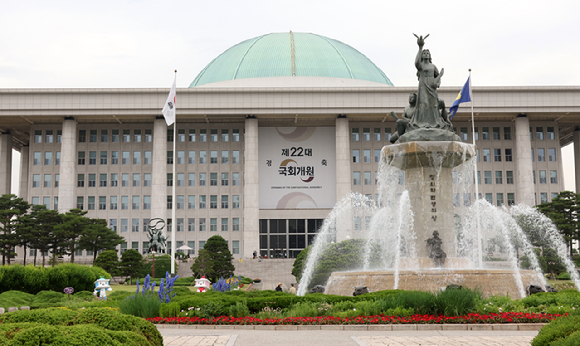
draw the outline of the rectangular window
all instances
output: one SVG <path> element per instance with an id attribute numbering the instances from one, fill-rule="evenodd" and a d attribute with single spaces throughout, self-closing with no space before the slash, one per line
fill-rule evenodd
<path id="1" fill-rule="evenodd" d="M 468 128 L 466 127 L 461 127 L 460 130 L 460 137 L 463 141 L 467 141 L 468 139 Z"/>
<path id="2" fill-rule="evenodd" d="M 483 162 L 491 162 L 490 151 L 490 149 L 483 149 L 483 153 L 482 158 L 483 156 Z"/>
<path id="3" fill-rule="evenodd" d="M 59 187 L 59 179 L 60 175 L 59 174 L 55 174 L 54 187 Z"/>
<path id="4" fill-rule="evenodd" d="M 150 129 L 146 129 L 145 132 L 144 141 L 147 142 L 152 142 L 152 130 Z"/>
<path id="5" fill-rule="evenodd" d="M 239 254 L 240 248 L 239 240 L 233 240 L 232 243 L 232 254 Z"/>
<path id="6" fill-rule="evenodd" d="M 493 205 L 493 194 L 491 193 L 485 193 L 485 198 L 487 202 Z"/>
<path id="7" fill-rule="evenodd" d="M 543 148 L 538 148 L 537 150 L 538 158 L 538 162 L 542 162 L 545 161 L 545 149 Z"/>
<path id="8" fill-rule="evenodd" d="M 550 170 L 550 183 L 555 184 L 557 184 L 557 171 L 555 170 Z"/>
<path id="9" fill-rule="evenodd" d="M 173 187 L 173 174 L 171 173 L 167 173 L 166 185 L 171 187 L 172 185 Z"/>
<path id="10" fill-rule="evenodd" d="M 59 151 L 57 151 L 55 157 L 55 165 L 60 165 L 61 157 L 61 152 Z"/>
<path id="11" fill-rule="evenodd" d="M 503 161 L 500 159 L 502 158 L 501 153 L 501 149 L 494 149 L 494 160 L 495 162 L 499 162 Z"/>
<path id="12" fill-rule="evenodd" d="M 217 230 L 217 218 L 210 218 L 210 232 L 216 232 Z"/>
<path id="13" fill-rule="evenodd" d="M 206 195 L 200 195 L 199 198 L 199 209 L 206 209 Z"/>
<path id="14" fill-rule="evenodd" d="M 488 140 L 490 139 L 489 134 L 489 127 L 482 127 L 482 139 L 484 140 Z"/>
<path id="15" fill-rule="evenodd" d="M 146 210 L 150 210 L 151 208 L 151 196 L 149 195 L 145 195 L 143 198 L 143 209 Z"/>
<path id="16" fill-rule="evenodd" d="M 122 173 L 122 178 L 121 176 L 122 182 L 122 186 L 124 187 L 128 187 L 129 185 L 129 173 Z"/>
<path id="17" fill-rule="evenodd" d="M 43 187 L 47 188 L 51 187 L 51 183 L 52 179 L 51 174 L 44 174 L 44 176 Z"/>
<path id="18" fill-rule="evenodd" d="M 40 165 L 41 163 L 41 152 L 34 152 L 33 157 L 33 165 Z M 84 152 L 81 153 L 83 153 L 83 165 L 84 163 Z M 81 152 L 79 152 L 79 156 L 80 158 L 80 154 Z"/>
<path id="19" fill-rule="evenodd" d="M 199 132 L 199 141 L 202 142 L 207 142 L 207 129 L 200 129 Z"/>
<path id="20" fill-rule="evenodd" d="M 359 128 L 352 128 L 351 131 L 351 140 L 354 141 L 359 141 L 360 137 L 359 132 Z"/>
<path id="21" fill-rule="evenodd" d="M 535 161 L 534 150 L 535 149 L 531 148 L 531 154 L 532 162 L 533 162 Z"/>
<path id="22" fill-rule="evenodd" d="M 511 184 L 515 183 L 513 181 L 513 171 L 506 171 L 506 184 Z"/>
<path id="23" fill-rule="evenodd" d="M 96 174 L 89 174 L 88 177 L 88 187 L 96 187 Z"/>
<path id="24" fill-rule="evenodd" d="M 360 150 L 355 150 L 357 149 L 353 150 L 352 151 L 352 162 L 355 163 L 359 163 L 360 161 Z"/>
<path id="25" fill-rule="evenodd" d="M 44 157 L 44 165 L 52 165 L 52 161 L 53 153 L 48 151 L 46 151 Z"/>
<path id="26" fill-rule="evenodd" d="M 496 171 L 495 174 L 495 183 L 498 184 L 503 184 L 503 175 L 502 171 Z"/>
<path id="27" fill-rule="evenodd" d="M 229 151 L 225 150 L 221 151 L 221 163 L 224 164 L 228 164 L 229 162 Z"/>
<path id="28" fill-rule="evenodd" d="M 128 165 L 130 161 L 130 152 L 128 151 L 123 151 L 122 154 L 122 164 L 124 165 Z"/>
<path id="29" fill-rule="evenodd" d="M 227 218 L 221 218 L 221 231 L 228 231 L 229 229 L 229 219 Z"/>
<path id="30" fill-rule="evenodd" d="M 194 151 L 189 151 L 188 154 L 188 164 L 195 164 L 196 162 L 196 152 Z"/>
<path id="31" fill-rule="evenodd" d="M 239 209 L 240 207 L 240 200 L 239 195 L 233 195 L 232 198 L 232 209 Z"/>
<path id="32" fill-rule="evenodd" d="M 359 171 L 355 171 L 354 173 L 353 171 L 353 185 L 360 185 L 361 183 L 361 175 Z"/>
<path id="33" fill-rule="evenodd" d="M 108 142 L 108 130 L 101 130 L 101 142 L 104 143 Z"/>
<path id="34" fill-rule="evenodd" d="M 95 210 L 95 197 L 93 196 L 88 196 L 88 199 L 87 210 Z"/>
<path id="35" fill-rule="evenodd" d="M 118 151 L 112 151 L 111 154 L 111 165 L 117 165 L 118 163 L 119 156 Z"/>
<path id="36" fill-rule="evenodd" d="M 206 186 L 206 179 L 207 173 L 199 173 L 199 186 Z"/>
<path id="37" fill-rule="evenodd" d="M 363 128 L 363 141 L 370 141 L 370 128 Z"/>
<path id="38" fill-rule="evenodd" d="M 543 204 L 548 202 L 547 193 L 543 192 L 544 193 L 540 193 L 540 203 Z"/>
<path id="39" fill-rule="evenodd" d="M 391 128 L 385 128 L 385 141 L 390 141 L 391 137 L 392 137 L 392 133 Z"/>
<path id="40" fill-rule="evenodd" d="M 77 201 L 76 208 L 82 210 L 84 209 L 84 197 L 82 196 L 77 196 Z"/>
<path id="41" fill-rule="evenodd" d="M 188 138 L 189 142 L 195 142 L 196 138 L 196 130 L 194 129 L 189 129 L 188 132 Z"/>
<path id="42" fill-rule="evenodd" d="M 99 187 L 106 187 L 107 185 L 107 174 L 99 174 Z"/>
<path id="43" fill-rule="evenodd" d="M 130 130 L 128 129 L 124 129 L 122 132 L 122 141 L 126 143 L 130 142 Z"/>
<path id="44" fill-rule="evenodd" d="M 233 152 L 232 150 L 232 164 L 239 164 L 240 162 L 240 152 L 238 150 L 234 150 Z"/>
<path id="45" fill-rule="evenodd" d="M 106 204 L 107 206 L 106 200 L 106 196 L 99 196 L 99 210 L 106 210 Z"/>
<path id="46" fill-rule="evenodd" d="M 369 163 L 371 162 L 370 153 L 371 151 L 366 149 L 364 150 L 363 151 L 363 162 L 365 163 Z"/>
<path id="47" fill-rule="evenodd" d="M 380 154 L 381 150 L 379 149 L 375 149 L 374 152 L 374 162 L 377 163 L 380 161 Z"/>
<path id="48" fill-rule="evenodd" d="M 229 129 L 222 129 L 221 132 L 221 141 L 224 142 L 228 142 L 229 140 Z"/>
<path id="49" fill-rule="evenodd" d="M 166 205 L 168 210 L 171 210 L 173 207 L 173 200 L 172 195 L 168 195 L 166 199 Z M 169 228 L 169 225 L 168 226 Z"/>
<path id="50" fill-rule="evenodd" d="M 210 163 L 213 164 L 217 164 L 218 162 L 218 152 L 217 150 L 214 150 L 210 151 Z"/>
<path id="51" fill-rule="evenodd" d="M 232 129 L 232 141 L 235 142 L 239 142 L 240 140 L 240 133 L 239 129 Z"/>
<path id="52" fill-rule="evenodd" d="M 218 130 L 216 129 L 210 129 L 210 141 L 213 142 L 218 142 Z"/>
<path id="53" fill-rule="evenodd" d="M 145 151 L 144 154 L 144 159 L 143 161 L 144 165 L 150 165 L 152 162 L 152 152 L 150 151 Z"/>
<path id="54" fill-rule="evenodd" d="M 144 174 L 143 185 L 145 187 L 150 187 L 151 185 L 151 173 L 146 173 Z"/>
<path id="55" fill-rule="evenodd" d="M 57 130 L 56 133 L 56 143 L 61 143 L 62 141 L 62 130 Z"/>
<path id="56" fill-rule="evenodd" d="M 185 174 L 183 173 L 177 173 L 177 185 L 175 186 L 185 186 Z"/>
<path id="57" fill-rule="evenodd" d="M 504 202 L 503 193 L 498 193 L 496 194 L 497 200 L 496 198 L 497 204 L 497 206 L 503 206 L 504 204 Z"/>
<path id="58" fill-rule="evenodd" d="M 377 141 L 381 141 L 381 128 L 374 128 L 373 132 L 374 136 L 374 140 Z"/>
<path id="59" fill-rule="evenodd" d="M 184 230 L 184 218 L 177 218 L 177 227 L 176 231 L 179 232 L 183 232 Z M 182 245 L 183 244 L 178 244 L 183 242 L 177 242 L 178 247 Z"/>
<path id="60" fill-rule="evenodd" d="M 217 199 L 217 195 L 210 195 L 210 209 L 217 209 L 218 205 Z"/>
<path id="61" fill-rule="evenodd" d="M 221 208 L 224 209 L 228 209 L 229 205 L 229 195 L 221 195 Z"/>
<path id="62" fill-rule="evenodd" d="M 45 143 L 53 143 L 53 130 L 46 130 L 45 135 Z"/>
<path id="63" fill-rule="evenodd" d="M 202 164 L 206 164 L 207 162 L 207 151 L 203 150 L 200 150 L 199 155 L 199 163 Z"/>
<path id="64" fill-rule="evenodd" d="M 508 162 L 512 162 L 513 157 L 512 154 L 512 149 L 508 149 L 510 148 L 506 149 L 505 150 L 505 161 Z"/>
<path id="65" fill-rule="evenodd" d="M 500 140 L 500 127 L 493 127 L 492 130 L 493 140 Z"/>
<path id="66" fill-rule="evenodd" d="M 165 152 L 167 153 L 166 163 L 169 164 L 173 164 L 173 151 L 169 151 Z"/>
<path id="67" fill-rule="evenodd" d="M 42 143 L 42 130 L 35 130 L 34 141 L 34 143 Z"/>
<path id="68" fill-rule="evenodd" d="M 228 186 L 229 184 L 229 174 L 224 172 L 225 173 L 221 173 L 221 186 Z"/>
<path id="69" fill-rule="evenodd" d="M 555 136 L 554 127 L 547 127 L 547 139 L 550 140 L 554 140 L 555 138 Z"/>
<path id="70" fill-rule="evenodd" d="M 556 161 L 556 149 L 554 148 L 548 148 L 548 157 L 549 161 L 553 161 L 552 162 Z"/>
<path id="71" fill-rule="evenodd" d="M 195 195 L 188 195 L 188 209 L 195 209 Z"/>
<path id="72" fill-rule="evenodd" d="M 536 136 L 537 140 L 543 140 L 544 138 L 543 127 L 536 127 Z"/>
<path id="73" fill-rule="evenodd" d="M 109 222 L 109 228 L 115 232 L 117 232 L 117 219 L 110 219 Z"/>
<path id="74" fill-rule="evenodd" d="M 133 173 L 133 177 L 132 184 L 133 187 L 139 187 L 140 185 L 141 177 L 140 173 Z"/>
<path id="75" fill-rule="evenodd" d="M 206 218 L 199 218 L 199 231 L 202 232 L 206 231 Z M 202 241 L 200 241 L 200 249 L 202 249 L 202 245 Z M 204 245 L 206 243 L 204 242 L 203 242 Z"/>
<path id="76" fill-rule="evenodd" d="M 239 186 L 240 184 L 240 179 L 239 174 L 238 172 L 234 172 L 233 174 L 232 172 L 232 186 Z"/>
<path id="77" fill-rule="evenodd" d="M 504 127 L 504 140 L 511 140 L 511 127 Z"/>
<path id="78" fill-rule="evenodd" d="M 115 143 L 119 142 L 119 130 L 117 129 L 118 130 L 113 129 L 111 132 L 111 142 Z"/>
<path id="79" fill-rule="evenodd" d="M 215 186 L 219 185 L 216 183 L 218 182 L 217 173 L 212 172 L 211 174 L 210 172 L 210 186 Z"/>
<path id="80" fill-rule="evenodd" d="M 78 142 L 81 143 L 85 143 L 86 141 L 86 130 L 79 130 Z"/>
<path id="81" fill-rule="evenodd" d="M 539 173 L 539 183 L 542 184 L 546 184 L 546 171 L 544 170 L 540 170 Z"/>
<path id="82" fill-rule="evenodd" d="M 132 232 L 139 232 L 139 223 L 140 225 L 139 219 L 135 218 L 133 218 L 132 221 Z"/>
<path id="83" fill-rule="evenodd" d="M 177 151 L 177 164 L 185 164 L 185 151 Z"/>
<path id="84" fill-rule="evenodd" d="M 92 143 L 96 143 L 98 139 L 98 131 L 96 130 L 90 130 L 89 135 L 89 142 Z"/>
<path id="85" fill-rule="evenodd" d="M 189 232 L 191 232 L 195 231 L 195 218 L 188 218 L 188 228 L 187 228 Z M 191 242 L 188 242 L 188 246 L 191 247 L 193 246 L 189 245 L 189 243 Z"/>
<path id="86" fill-rule="evenodd" d="M 185 208 L 185 196 L 183 195 L 177 195 L 176 198 L 176 209 L 180 210 Z"/>
<path id="87" fill-rule="evenodd" d="M 515 194 L 513 193 L 507 193 L 507 202 L 508 206 L 513 206 L 515 203 Z"/>
<path id="88" fill-rule="evenodd" d="M 133 154 L 133 164 L 136 165 L 140 165 L 141 163 L 141 152 L 139 151 L 134 151 Z"/>
<path id="89" fill-rule="evenodd" d="M 97 157 L 97 155 L 96 151 L 90 151 L 89 154 L 89 165 L 96 165 Z"/>
<path id="90" fill-rule="evenodd" d="M 491 171 L 484 171 L 484 184 L 492 184 L 492 176 Z"/>
<path id="91" fill-rule="evenodd" d="M 371 185 L 371 172 L 369 171 L 365 171 L 364 174 L 364 185 Z"/>
<path id="92" fill-rule="evenodd" d="M 479 136 L 478 127 L 474 127 L 474 137 L 476 141 L 479 140 Z"/>
<path id="93" fill-rule="evenodd" d="M 100 163 L 101 165 L 105 165 L 107 164 L 108 152 L 106 151 L 100 151 Z"/>
<path id="94" fill-rule="evenodd" d="M 83 151 L 79 151 L 78 154 L 78 165 L 85 165 L 85 152 Z M 39 158 L 40 160 L 40 157 Z"/>
<path id="95" fill-rule="evenodd" d="M 110 209 L 113 210 L 117 210 L 118 207 L 117 196 L 110 196 Z"/>
<path id="96" fill-rule="evenodd" d="M 121 196 L 121 209 L 124 210 L 128 210 L 129 202 L 129 197 L 127 196 Z"/>
<path id="97" fill-rule="evenodd" d="M 185 129 L 178 129 L 177 137 L 177 141 L 180 142 L 185 142 Z"/>
<path id="98" fill-rule="evenodd" d="M 116 173 L 112 173 L 111 176 L 111 187 L 115 187 L 118 186 L 118 174 Z"/>
<path id="99" fill-rule="evenodd" d="M 232 231 L 239 231 L 240 229 L 239 218 L 232 218 Z"/>

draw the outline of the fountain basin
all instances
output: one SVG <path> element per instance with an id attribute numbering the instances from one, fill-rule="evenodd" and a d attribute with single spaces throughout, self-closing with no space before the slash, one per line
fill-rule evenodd
<path id="1" fill-rule="evenodd" d="M 399 276 L 398 289 L 405 290 L 416 290 L 428 292 L 435 292 L 453 284 L 459 285 L 473 289 L 478 287 L 482 292 L 484 297 L 489 297 L 493 295 L 504 295 L 509 294 L 510 298 L 519 299 L 523 298 L 518 287 L 518 279 L 513 270 L 489 269 L 419 269 L 417 270 L 399 270 Z M 385 271 L 353 272 L 334 272 L 328 280 L 325 293 L 334 295 L 351 296 L 356 286 L 366 286 L 372 292 L 393 289 L 395 282 L 395 270 Z M 532 270 L 520 270 L 523 286 L 536 285 L 543 286 L 537 272 Z"/>

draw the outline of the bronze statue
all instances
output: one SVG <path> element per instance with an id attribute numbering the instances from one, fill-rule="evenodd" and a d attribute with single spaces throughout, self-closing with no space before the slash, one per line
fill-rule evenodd
<path id="1" fill-rule="evenodd" d="M 443 241 L 439 238 L 439 234 L 438 230 L 433 232 L 433 237 L 426 240 L 426 245 L 429 252 L 429 256 L 437 267 L 443 267 L 446 259 L 446 254 L 441 248 Z"/>
<path id="2" fill-rule="evenodd" d="M 161 253 L 166 251 L 166 239 L 163 233 L 163 229 L 165 226 L 165 221 L 161 218 L 154 218 L 149 221 L 148 226 L 149 246 L 148 253 L 155 252 Z"/>
<path id="3" fill-rule="evenodd" d="M 398 139 L 398 138 L 404 134 L 411 119 L 415 110 L 417 98 L 417 93 L 411 93 L 409 96 L 409 105 L 405 107 L 401 119 L 393 112 L 389 113 L 395 118 L 396 124 L 396 131 L 393 135 L 390 140 L 391 143 L 395 143 Z"/>

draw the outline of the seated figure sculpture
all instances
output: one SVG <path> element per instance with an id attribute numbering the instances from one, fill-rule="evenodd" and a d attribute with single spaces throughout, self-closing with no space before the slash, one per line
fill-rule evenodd
<path id="1" fill-rule="evenodd" d="M 439 231 L 433 231 L 433 237 L 426 240 L 426 245 L 428 249 L 429 253 L 429 258 L 431 258 L 436 267 L 443 267 L 446 259 L 446 253 L 442 249 L 442 241 L 439 237 Z"/>

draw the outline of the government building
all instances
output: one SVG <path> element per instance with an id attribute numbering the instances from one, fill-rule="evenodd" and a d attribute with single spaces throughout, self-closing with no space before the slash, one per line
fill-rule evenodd
<path id="1" fill-rule="evenodd" d="M 134 249 L 144 253 L 148 247 L 146 225 L 151 218 L 163 218 L 176 232 L 176 248 L 186 244 L 195 257 L 209 237 L 218 234 L 226 239 L 235 258 L 250 258 L 254 251 L 272 258 L 293 258 L 308 245 L 337 201 L 355 191 L 377 203 L 376 180 L 380 153 L 396 130 L 391 111 L 401 114 L 416 87 L 396 87 L 380 69 L 362 53 L 340 41 L 311 33 L 270 33 L 236 44 L 211 61 L 193 80 L 189 87 L 176 89 L 177 129 L 175 144 L 173 126 L 168 127 L 160 112 L 170 89 L 0 89 L 0 194 L 10 193 L 12 149 L 21 152 L 19 196 L 30 202 L 64 212 L 76 207 L 88 211 L 87 217 L 106 219 L 110 227 L 126 239 L 118 250 Z M 477 178 L 480 196 L 495 205 L 546 203 L 564 189 L 561 146 L 574 142 L 576 163 L 580 160 L 580 87 L 474 87 L 475 132 L 472 128 L 470 105 L 463 104 L 453 119 L 454 130 L 466 144 L 475 140 L 478 149 Z M 440 87 L 439 96 L 450 107 L 461 87 Z M 580 164 L 576 164 L 576 188 L 580 187 Z M 81 250 L 75 257 L 90 259 L 92 254 Z M 176 197 L 172 198 L 172 186 L 176 186 Z M 353 220 L 353 228 L 364 227 Z"/>

